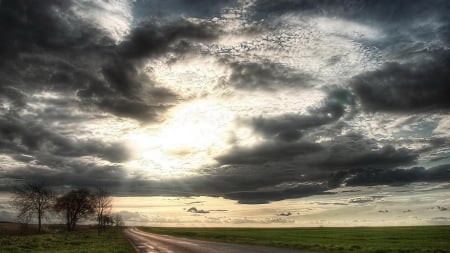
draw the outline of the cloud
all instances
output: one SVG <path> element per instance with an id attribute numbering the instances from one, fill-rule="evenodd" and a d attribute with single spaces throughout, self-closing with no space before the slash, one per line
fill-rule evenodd
<path id="1" fill-rule="evenodd" d="M 408 169 L 399 169 L 395 168 L 391 169 L 373 168 L 359 168 L 347 170 L 343 170 L 335 174 L 333 179 L 330 179 L 335 182 L 339 181 L 340 184 L 344 184 L 348 186 L 377 185 L 393 185 L 406 184 L 414 182 L 445 182 L 450 180 L 450 165 L 447 164 L 426 169 L 422 167 L 415 167 Z"/>
<path id="2" fill-rule="evenodd" d="M 450 218 L 448 217 L 433 217 L 432 220 L 435 221 L 445 221 L 450 220 Z"/>
<path id="3" fill-rule="evenodd" d="M 186 20 L 180 20 L 175 22 L 163 25 L 152 22 L 144 22 L 134 29 L 131 32 L 123 42 L 118 46 L 118 52 L 121 57 L 128 59 L 139 59 L 151 56 L 159 55 L 168 51 L 177 42 L 181 40 L 206 41 L 217 38 L 218 34 L 218 27 L 212 23 L 206 22 L 201 22 L 197 23 Z"/>
<path id="4" fill-rule="evenodd" d="M 304 142 L 296 143 L 283 143 L 276 142 L 272 143 L 266 143 L 249 148 L 236 147 L 230 152 L 224 155 L 220 156 L 215 159 L 222 164 L 261 164 L 261 163 L 277 161 L 288 160 L 297 156 L 317 152 L 321 150 L 321 146 L 317 144 Z"/>
<path id="5" fill-rule="evenodd" d="M 4 222 L 4 221 L 8 222 L 12 222 L 17 220 L 17 214 L 15 213 L 3 210 L 0 210 L 0 222 Z"/>
<path id="6" fill-rule="evenodd" d="M 192 207 L 188 209 L 187 212 L 195 213 L 200 214 L 206 214 L 210 212 L 210 211 L 199 209 L 196 208 L 196 207 Z"/>
<path id="7" fill-rule="evenodd" d="M 1 27 L 0 34 L 1 39 L 0 52 L 2 59 L 0 63 L 5 64 L 8 58 L 17 56 L 18 52 L 28 52 L 32 50 L 34 46 L 53 49 L 66 49 L 67 46 L 75 46 L 77 43 L 68 44 L 61 37 L 68 36 L 68 32 L 71 30 L 67 22 L 60 22 L 58 12 L 67 12 L 71 4 L 71 1 L 47 1 L 44 3 L 10 1 L 6 0 L 1 2 L 0 15 L 1 16 L 0 23 Z"/>
<path id="8" fill-rule="evenodd" d="M 375 21 L 383 24 L 404 25 L 412 18 L 435 17 L 440 20 L 445 20 L 449 18 L 445 14 L 449 8 L 445 1 L 436 1 L 435 4 L 430 6 L 426 0 L 419 0 L 412 4 L 401 2 L 394 2 L 385 0 L 373 2 L 369 1 L 348 0 L 343 2 L 338 2 L 323 0 L 312 1 L 308 0 L 301 0 L 297 1 L 287 0 L 283 0 L 274 2 L 269 0 L 257 0 L 252 7 L 253 14 L 259 18 L 264 17 L 278 16 L 287 13 L 298 12 L 311 15 L 338 16 L 356 20 L 362 22 L 374 23 Z"/>
<path id="9" fill-rule="evenodd" d="M 237 1 L 233 0 L 212 1 L 206 0 L 186 0 L 156 1 L 150 1 L 138 0 L 134 6 L 134 17 L 139 20 L 153 18 L 161 20 L 171 20 L 178 19 L 185 16 L 189 17 L 204 18 L 210 18 L 219 16 L 223 8 L 235 6 Z"/>
<path id="10" fill-rule="evenodd" d="M 69 157 L 96 156 L 114 162 L 119 162 L 127 160 L 130 156 L 127 150 L 122 144 L 116 143 L 107 143 L 97 140 L 72 140 L 48 129 L 36 123 L 31 123 L 11 117 L 0 120 L 0 141 L 2 145 L 0 149 L 9 152 L 18 152 L 33 155 L 39 153 L 51 155 Z"/>
<path id="11" fill-rule="evenodd" d="M 136 119 L 142 122 L 147 122 L 156 121 L 160 119 L 160 115 L 168 109 L 166 108 L 172 107 L 169 105 L 150 105 L 144 102 L 121 97 L 111 98 L 106 97 L 97 102 L 98 107 L 119 117 L 123 117 Z"/>
<path id="12" fill-rule="evenodd" d="M 328 189 L 325 185 L 319 184 L 304 184 L 282 189 L 271 189 L 261 190 L 245 191 L 226 193 L 225 196 L 226 198 L 238 200 L 239 203 L 244 204 L 265 204 L 270 202 L 275 201 L 292 198 L 298 198 L 310 196 L 314 195 L 327 194 L 324 192 Z"/>
<path id="13" fill-rule="evenodd" d="M 162 25 L 156 23 L 146 22 L 140 24 L 115 48 L 114 52 L 107 55 L 110 59 L 107 63 L 102 65 L 102 75 L 110 87 L 106 88 L 107 92 L 95 86 L 82 90 L 78 94 L 87 102 L 93 102 L 102 109 L 121 117 L 128 117 L 143 121 L 155 121 L 160 119 L 159 115 L 164 112 L 173 104 L 177 102 L 177 95 L 168 89 L 161 87 L 156 87 L 148 74 L 144 71 L 145 59 L 152 57 L 157 57 L 163 54 L 171 51 L 181 53 L 177 48 L 178 43 L 187 40 L 198 41 L 215 39 L 217 36 L 217 31 L 212 24 L 206 22 L 200 23 L 195 23 L 184 20 L 178 22 Z"/>
<path id="14" fill-rule="evenodd" d="M 93 162 L 89 162 L 70 159 L 65 159 L 54 157 L 39 157 L 40 159 L 38 163 L 34 165 L 28 165 L 3 172 L 2 176 L 16 182 L 42 182 L 49 186 L 54 187 L 70 186 L 75 187 L 90 187 L 95 188 L 100 187 L 111 188 L 111 190 L 116 191 L 122 186 L 122 182 L 126 182 L 126 178 L 127 174 L 123 168 L 119 165 L 99 165 Z M 11 190 L 7 185 L 5 190 Z"/>
<path id="15" fill-rule="evenodd" d="M 17 88 L 9 86 L 3 86 L 5 87 L 0 86 L 0 99 L 9 100 L 9 101 L 14 107 L 18 108 L 22 108 L 26 105 L 26 101 L 27 97 L 24 93 L 17 89 Z"/>
<path id="16" fill-rule="evenodd" d="M 0 5 L 0 157 L 9 163 L 0 169 L 1 189 L 7 188 L 4 182 L 15 182 L 23 180 L 41 180 L 56 186 L 109 186 L 116 194 L 137 195 L 220 196 L 243 203 L 255 204 L 327 193 L 330 189 L 342 185 L 350 186 L 388 184 L 393 185 L 424 181 L 449 181 L 448 165 L 426 169 L 424 163 L 443 164 L 448 152 L 446 139 L 436 135 L 436 120 L 443 121 L 449 108 L 449 76 L 450 54 L 448 50 L 449 32 L 448 4 L 442 0 L 431 5 L 425 1 L 410 3 L 386 1 L 369 2 L 353 0 L 341 2 L 299 0 L 262 1 L 134 1 L 130 15 L 119 10 L 118 17 L 104 2 L 88 3 L 77 1 L 46 1 L 41 3 L 3 0 Z M 146 174 L 159 168 L 137 171 L 126 163 L 131 157 L 126 147 L 115 140 L 103 140 L 91 126 L 92 122 L 119 121 L 110 135 L 119 140 L 130 131 L 158 132 L 174 107 L 181 108 L 186 101 L 182 89 L 196 94 L 199 86 L 205 93 L 195 98 L 214 100 L 239 119 L 238 123 L 252 130 L 254 144 L 231 143 L 220 155 L 206 148 L 201 150 L 214 158 L 217 164 L 189 170 L 190 177 L 153 179 Z M 325 99 L 305 109 L 300 99 L 319 87 Z M 178 76 L 185 87 L 177 89 L 175 81 L 159 80 L 153 71 L 160 69 Z M 275 96 L 283 98 L 281 106 L 248 104 L 256 95 L 258 101 Z M 178 74 L 170 69 L 175 61 L 199 65 Z M 384 128 L 385 122 L 391 122 L 399 115 L 409 115 L 415 119 Z M 204 82 L 205 72 L 215 72 L 201 67 L 212 62 L 218 63 L 222 73 L 211 73 Z M 94 11 L 84 14 L 90 6 L 109 15 L 92 18 Z M 164 146 L 170 141 L 163 138 L 151 147 Z M 110 27 L 105 29 L 106 19 L 113 19 Z M 372 130 L 378 127 L 384 131 Z"/>
<path id="17" fill-rule="evenodd" d="M 335 170 L 337 169 L 361 167 L 377 167 L 390 168 L 403 165 L 408 165 L 414 163 L 416 160 L 418 155 L 411 150 L 401 148 L 397 149 L 389 145 L 373 150 L 369 150 L 368 147 L 363 145 L 364 139 L 358 139 L 361 137 L 357 135 L 348 135 L 349 141 L 348 143 L 339 142 L 337 141 L 331 144 L 327 147 L 327 151 L 322 154 L 322 159 L 319 159 L 310 163 L 312 165 L 318 166 L 322 168 Z M 352 142 L 357 145 L 355 148 L 351 144 Z M 344 141 L 344 137 L 340 139 Z M 361 149 L 357 149 L 358 145 Z"/>
<path id="18" fill-rule="evenodd" d="M 359 197 L 357 198 L 353 198 L 349 200 L 349 203 L 353 203 L 360 204 L 373 202 L 375 199 L 372 197 Z"/>
<path id="19" fill-rule="evenodd" d="M 389 145 L 377 147 L 377 142 L 373 139 L 367 139 L 360 135 L 352 133 L 319 143 L 267 141 L 261 144 L 245 148 L 235 148 L 217 159 L 220 164 L 224 165 L 223 169 L 217 171 L 204 178 L 212 188 L 216 188 L 218 192 L 226 192 L 225 197 L 235 199 L 243 203 L 261 203 L 289 198 L 309 196 L 323 193 L 327 190 L 337 187 L 345 182 L 349 185 L 353 182 L 348 171 L 378 169 L 383 172 L 388 173 L 399 166 L 407 166 L 416 162 L 417 154 L 412 150 L 401 148 L 395 148 Z M 367 173 L 369 180 L 378 180 L 376 174 Z M 199 179 L 198 186 L 205 182 Z M 414 182 L 421 179 L 417 178 Z"/>
<path id="20" fill-rule="evenodd" d="M 351 84 L 364 109 L 371 111 L 404 112 L 439 110 L 441 109 L 448 110 L 450 106 L 448 98 L 450 91 L 448 84 L 450 81 L 450 51 L 444 50 L 434 52 L 427 55 L 426 59 L 421 59 L 416 62 L 402 64 L 393 62 L 385 64 L 381 69 L 369 72 L 356 76 L 351 80 Z"/>
<path id="21" fill-rule="evenodd" d="M 85 109 L 91 107 L 122 117 L 126 117 L 145 122 L 160 120 L 163 113 L 177 101 L 177 95 L 165 88 L 156 86 L 144 69 L 146 59 L 159 56 L 171 51 L 180 55 L 190 42 L 211 40 L 217 37 L 219 30 L 211 22 L 179 20 L 163 24 L 151 21 L 138 22 L 124 39 L 117 43 L 110 33 L 83 18 L 76 10 L 79 6 L 71 1 L 47 1 L 43 4 L 9 1 L 3 1 L 1 7 L 2 16 L 0 23 L 3 28 L 0 32 L 2 36 L 0 53 L 7 62 L 0 71 L 0 79 L 9 81 L 0 83 L 1 99 L 6 99 L 18 107 L 27 106 L 27 94 L 51 90 L 67 97 L 76 94 L 76 98 L 81 99 L 80 107 Z"/>
<path id="22" fill-rule="evenodd" d="M 300 114 L 286 114 L 269 118 L 258 117 L 246 122 L 248 124 L 257 132 L 262 134 L 267 137 L 285 141 L 296 141 L 302 136 L 302 132 L 306 130 L 315 129 L 323 125 L 329 124 L 338 120 L 344 115 L 346 108 L 352 106 L 354 102 L 354 99 L 351 93 L 343 89 L 338 89 L 331 91 L 321 104 L 315 107 L 309 108 L 308 114 L 304 115 Z"/>
<path id="23" fill-rule="evenodd" d="M 132 212 L 124 210 L 122 210 L 116 213 L 116 214 L 120 215 L 125 223 L 128 222 L 137 222 L 141 223 L 144 222 L 149 222 L 150 220 L 150 218 L 146 215 L 144 215 L 138 212 Z"/>
<path id="24" fill-rule="evenodd" d="M 277 90 L 284 87 L 312 87 L 311 82 L 315 79 L 310 75 L 302 72 L 297 69 L 288 67 L 277 63 L 271 62 L 268 59 L 261 62 L 233 62 L 226 64 L 231 68 L 231 73 L 226 81 L 226 84 L 230 84 L 238 89 L 249 90 Z"/>

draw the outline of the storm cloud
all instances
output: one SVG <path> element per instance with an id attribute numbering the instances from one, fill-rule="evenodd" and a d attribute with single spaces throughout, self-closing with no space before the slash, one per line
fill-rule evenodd
<path id="1" fill-rule="evenodd" d="M 2 0 L 0 8 L 0 190 L 9 190 L 14 183 L 25 181 L 44 181 L 54 187 L 107 186 L 116 195 L 213 196 L 235 200 L 242 204 L 254 204 L 326 194 L 337 187 L 410 184 L 417 182 L 448 182 L 450 114 L 449 4 L 445 1 L 354 1 L 265 1 L 99 1 L 22 1 Z"/>
<path id="2" fill-rule="evenodd" d="M 354 90 L 366 110 L 373 111 L 402 112 L 449 109 L 450 105 L 448 98 L 450 94 L 450 86 L 449 88 L 450 76 L 449 70 L 450 64 L 450 52 L 447 50 L 441 50 L 420 56 L 415 62 L 405 63 L 387 63 L 381 69 L 359 75 L 353 78 L 351 82 Z"/>
<path id="3" fill-rule="evenodd" d="M 153 82 L 143 70 L 143 60 L 160 55 L 169 51 L 177 50 L 177 44 L 185 39 L 198 40 L 209 40 L 216 37 L 216 30 L 208 22 L 194 23 L 184 20 L 177 23 L 159 24 L 149 21 L 138 24 L 122 42 L 115 44 L 104 30 L 95 27 L 75 15 L 72 2 L 68 1 L 63 3 L 49 1 L 39 5 L 29 2 L 2 1 L 1 10 L 4 14 L 0 21 L 2 29 L 3 59 L 9 59 L 0 74 L 3 80 L 1 86 L 5 98 L 22 105 L 26 104 L 26 93 L 49 90 L 54 92 L 75 93 L 84 106 L 95 106 L 99 109 L 123 117 L 128 117 L 143 121 L 153 121 L 170 106 L 176 102 L 177 95 L 165 88 L 155 86 Z M 58 11 L 68 13 L 64 16 L 58 15 Z M 40 49 L 39 53 L 34 53 L 33 48 Z M 36 86 L 29 83 L 40 84 Z"/>
<path id="4" fill-rule="evenodd" d="M 258 146 L 253 147 L 250 149 L 241 148 L 237 148 L 233 150 L 229 153 L 225 155 L 221 156 L 216 159 L 223 164 L 255 164 L 267 162 L 284 160 L 289 159 L 296 156 L 316 152 L 321 150 L 320 144 L 306 143 L 269 143 Z"/>
<path id="5" fill-rule="evenodd" d="M 447 182 L 450 178 L 450 171 L 448 163 L 447 165 L 443 165 L 426 169 L 422 167 L 414 167 L 407 169 L 385 169 L 367 168 L 365 169 L 359 168 L 346 171 L 340 171 L 339 173 L 335 174 L 331 181 L 350 186 L 373 185 L 400 185 L 415 182 Z"/>
<path id="6" fill-rule="evenodd" d="M 230 84 L 239 89 L 250 90 L 276 90 L 282 87 L 308 87 L 312 86 L 313 77 L 298 70 L 267 61 L 261 63 L 245 62 L 234 62 L 227 64 L 231 68 L 231 72 L 226 83 Z"/>
<path id="7" fill-rule="evenodd" d="M 338 89 L 330 92 L 321 104 L 320 106 L 309 108 L 308 114 L 289 114 L 268 118 L 259 117 L 251 119 L 250 121 L 246 123 L 253 127 L 254 130 L 270 138 L 273 138 L 285 141 L 294 141 L 299 139 L 304 131 L 313 129 L 339 120 L 344 114 L 347 108 L 350 110 L 354 103 L 354 99 L 351 93 L 343 89 Z"/>

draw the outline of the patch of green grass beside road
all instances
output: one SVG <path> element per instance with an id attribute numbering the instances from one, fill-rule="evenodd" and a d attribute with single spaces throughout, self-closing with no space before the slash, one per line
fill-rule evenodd
<path id="1" fill-rule="evenodd" d="M 64 232 L 40 234 L 21 236 L 16 236 L 0 235 L 0 253 L 11 253 L 42 252 L 50 253 L 54 252 L 63 253 L 89 253 L 93 252 L 100 253 L 128 253 L 135 252 L 133 248 L 124 236 L 122 229 L 117 229 L 109 229 L 99 235 L 95 229 L 85 229 L 68 233 Z"/>
<path id="2" fill-rule="evenodd" d="M 416 227 L 379 227 L 335 228 L 217 228 L 158 228 L 142 227 L 141 230 L 148 232 L 206 240 L 235 243 L 261 245 L 299 249 L 323 252 L 350 252 L 373 253 L 445 253 L 450 252 L 450 226 L 420 226 Z"/>

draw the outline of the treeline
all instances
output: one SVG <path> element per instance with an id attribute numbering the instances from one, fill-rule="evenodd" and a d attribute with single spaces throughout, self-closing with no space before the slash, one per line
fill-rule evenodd
<path id="1" fill-rule="evenodd" d="M 66 225 L 67 231 L 73 231 L 80 220 L 94 218 L 96 219 L 98 233 L 113 225 L 120 226 L 124 225 L 123 218 L 118 214 L 112 215 L 112 199 L 110 194 L 105 190 L 100 188 L 93 192 L 87 188 L 73 189 L 63 194 L 58 195 L 50 188 L 41 183 L 27 183 L 23 185 L 15 187 L 14 190 L 12 205 L 18 210 L 18 218 L 20 222 L 29 223 L 34 217 L 38 222 L 38 232 L 42 232 L 42 223 L 43 219 L 48 219 L 51 214 L 60 214 Z"/>

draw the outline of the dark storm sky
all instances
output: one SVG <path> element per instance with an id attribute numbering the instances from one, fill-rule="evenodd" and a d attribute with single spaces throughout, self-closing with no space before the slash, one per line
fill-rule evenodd
<path id="1" fill-rule="evenodd" d="M 450 14 L 450 1 L 286 1 L 185 1 L 179 0 L 157 1 L 30 1 L 2 0 L 0 4 L 0 190 L 7 191 L 16 183 L 26 181 L 43 181 L 53 186 L 87 187 L 106 186 L 117 195 L 197 195 L 220 196 L 246 203 L 259 203 L 321 194 L 338 186 L 395 185 L 417 182 L 450 182 L 450 176 Z"/>

